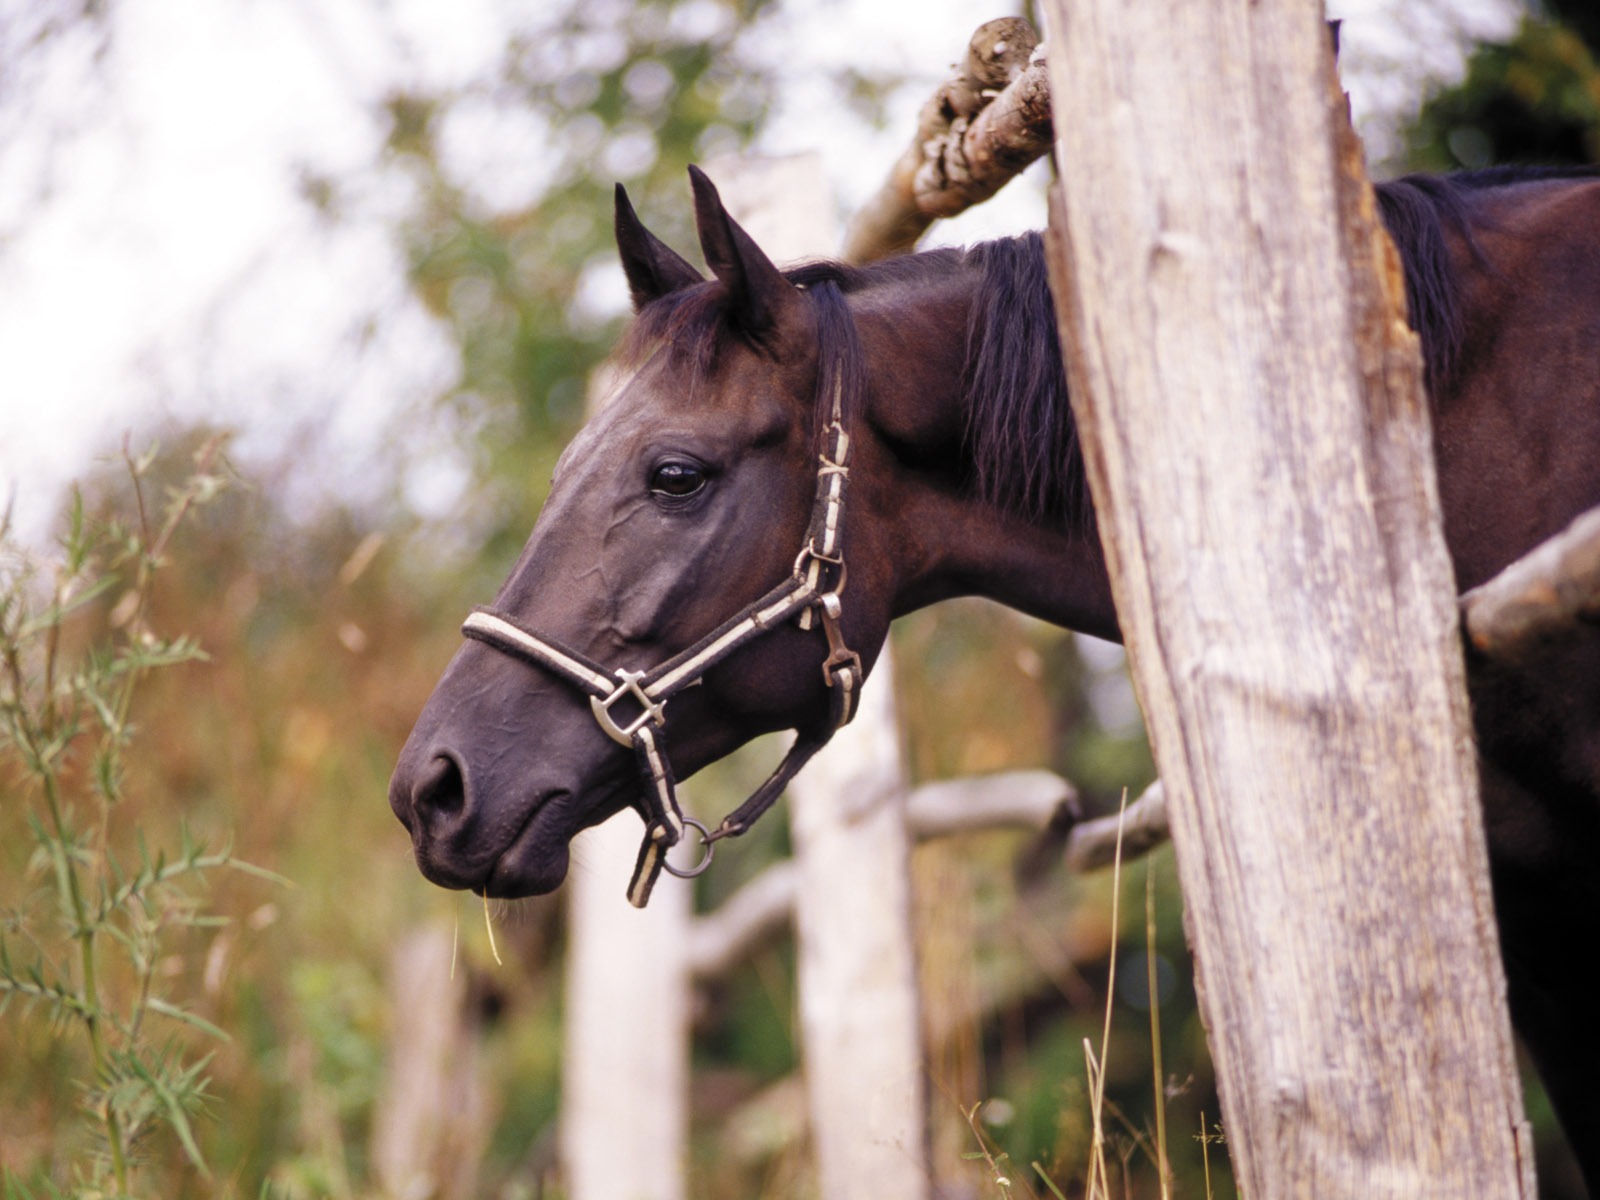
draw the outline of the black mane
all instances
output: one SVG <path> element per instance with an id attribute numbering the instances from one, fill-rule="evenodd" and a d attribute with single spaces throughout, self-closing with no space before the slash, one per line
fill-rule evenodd
<path id="1" fill-rule="evenodd" d="M 1087 483 L 1068 396 L 1042 236 L 1033 231 L 1016 238 L 980 244 L 967 251 L 967 260 L 979 273 L 963 379 L 967 442 L 978 492 L 990 504 L 1038 520 L 1081 521 L 1090 511 Z"/>
<path id="2" fill-rule="evenodd" d="M 1486 223 L 1482 214 L 1475 212 L 1474 199 L 1482 192 L 1528 183 L 1598 177 L 1600 166 L 1547 166 L 1510 164 L 1448 175 L 1410 175 L 1375 185 L 1380 214 L 1399 252 L 1405 273 L 1409 322 L 1420 338 L 1426 381 L 1431 394 L 1450 384 L 1463 347 L 1464 328 L 1460 305 L 1460 288 L 1446 244 L 1447 231 L 1461 237 L 1475 256 L 1481 257 L 1473 229 Z"/>
<path id="3" fill-rule="evenodd" d="M 1041 235 L 1032 233 L 961 249 L 940 248 L 859 267 L 820 261 L 784 272 L 812 296 L 823 368 L 818 384 L 818 413 L 830 402 L 835 371 L 841 371 L 846 415 L 860 409 L 867 375 L 845 297 L 870 287 L 911 286 L 966 270 L 976 276 L 962 379 L 966 442 L 972 487 L 989 504 L 1039 521 L 1082 522 L 1090 512 L 1082 461 L 1068 399 Z M 1405 274 L 1409 321 L 1420 338 L 1426 383 L 1433 394 L 1448 385 L 1460 356 L 1464 334 L 1459 285 L 1448 250 L 1447 233 L 1460 237 L 1477 253 L 1473 230 L 1486 224 L 1474 201 L 1483 191 L 1539 181 L 1600 176 L 1600 169 L 1509 166 L 1443 176 L 1411 175 L 1376 186 L 1380 214 L 1399 252 Z M 636 360 L 663 341 L 696 376 L 710 370 L 726 332 L 724 289 L 715 281 L 678 291 L 644 307 L 620 350 L 624 359 Z"/>
<path id="4" fill-rule="evenodd" d="M 1037 519 L 1075 520 L 1088 514 L 1088 499 L 1066 387 L 1040 234 L 1032 233 L 962 249 L 939 248 L 858 267 L 834 261 L 807 263 L 783 273 L 812 297 L 823 369 L 815 402 L 819 415 L 830 401 L 834 369 L 842 371 L 845 415 L 859 410 L 867 379 L 845 297 L 871 287 L 912 286 L 966 270 L 977 274 L 963 375 L 966 447 L 972 484 L 987 503 Z M 624 362 L 638 362 L 655 346 L 665 344 L 694 379 L 711 371 L 726 331 L 726 294 L 720 283 L 712 281 L 663 296 L 641 310 L 618 352 Z"/>

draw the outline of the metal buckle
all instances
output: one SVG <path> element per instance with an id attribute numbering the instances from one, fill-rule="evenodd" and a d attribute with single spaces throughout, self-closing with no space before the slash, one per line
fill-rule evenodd
<path id="1" fill-rule="evenodd" d="M 828 593 L 836 596 L 844 591 L 848 580 L 848 567 L 841 552 L 833 557 L 816 550 L 813 542 L 809 539 L 797 556 L 793 570 L 793 577 L 805 580 L 808 560 L 819 564 L 817 578 L 806 582 L 815 589 L 823 583 L 823 567 L 837 568 L 837 579 Z M 801 612 L 801 628 L 810 629 L 809 607 Z"/>
<path id="2" fill-rule="evenodd" d="M 824 681 L 827 687 L 832 688 L 837 686 L 839 673 L 847 669 L 854 671 L 858 687 L 862 676 L 860 654 L 842 647 L 832 653 L 822 666 Z"/>
<path id="3" fill-rule="evenodd" d="M 855 674 L 855 685 L 859 686 L 862 681 L 861 661 L 860 656 L 846 645 L 840 626 L 842 607 L 837 592 L 824 595 L 821 599 L 821 622 L 828 642 L 830 653 L 822 665 L 823 678 L 827 687 L 832 688 L 837 686 L 837 676 L 845 669 L 853 670 Z"/>
<path id="4" fill-rule="evenodd" d="M 694 866 L 684 869 L 677 868 L 664 857 L 661 864 L 666 871 L 676 877 L 685 879 L 697 877 L 710 867 L 715 851 L 715 838 L 711 836 L 706 826 L 694 818 L 685 816 L 683 820 L 684 825 L 697 829 L 701 835 L 704 857 Z"/>
<path id="5" fill-rule="evenodd" d="M 654 702 L 639 685 L 639 680 L 646 675 L 645 671 L 631 671 L 619 668 L 614 672 L 622 682 L 605 698 L 590 696 L 591 711 L 604 732 L 620 744 L 631 747 L 633 735 L 649 720 L 662 727 L 665 723 L 664 702 Z M 610 709 L 623 695 L 631 695 L 644 710 L 626 726 L 619 726 L 611 716 Z"/>
<path id="6" fill-rule="evenodd" d="M 832 556 L 826 555 L 816 550 L 813 538 L 808 540 L 799 552 L 794 563 L 793 572 L 794 576 L 801 576 L 804 572 L 807 560 L 814 560 L 820 563 L 839 567 L 842 571 L 845 566 L 842 553 Z M 842 590 L 842 585 L 836 590 Z"/>

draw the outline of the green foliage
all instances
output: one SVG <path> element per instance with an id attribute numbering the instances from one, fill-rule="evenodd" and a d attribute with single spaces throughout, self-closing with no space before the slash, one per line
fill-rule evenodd
<path id="1" fill-rule="evenodd" d="M 220 445 L 215 440 L 204 445 L 188 478 L 168 495 L 159 517 L 146 508 L 146 481 L 155 455 L 127 459 L 137 514 L 131 522 L 98 523 L 76 495 L 57 562 L 42 566 L 0 525 L 0 769 L 5 770 L 4 842 L 14 855 L 31 846 L 0 905 L 0 1016 L 15 1026 L 32 1021 L 75 1050 L 63 1063 L 78 1090 L 78 1128 L 53 1130 L 52 1167 L 38 1173 L 43 1193 L 86 1196 L 156 1194 L 140 1185 L 140 1153 L 157 1130 L 174 1140 L 193 1171 L 207 1173 L 193 1125 L 207 1111 L 209 1054 L 195 1052 L 193 1042 L 227 1037 L 219 1027 L 164 990 L 163 961 L 174 939 L 215 925 L 198 892 L 208 871 L 239 864 L 225 851 L 207 851 L 180 828 L 175 852 L 150 847 L 126 771 L 136 690 L 147 674 L 204 657 L 192 637 L 158 635 L 147 613 L 152 587 L 184 518 L 221 489 Z M 7 1171 L 8 1194 L 28 1195 L 28 1187 Z"/>
<path id="2" fill-rule="evenodd" d="M 619 279 L 609 218 L 614 182 L 626 183 L 639 207 L 673 239 L 688 235 L 685 165 L 745 146 L 765 116 L 774 84 L 766 71 L 741 57 L 740 44 L 752 25 L 774 6 L 770 0 L 663 0 L 642 4 L 599 0 L 559 6 L 513 30 L 491 76 L 454 91 L 407 90 L 386 99 L 387 167 L 407 180 L 414 200 L 401 225 L 414 289 L 445 324 L 461 348 L 460 375 L 445 402 L 477 432 L 485 485 L 492 490 L 496 555 L 522 539 L 542 499 L 556 455 L 581 422 L 589 377 L 613 344 L 623 314 L 595 298 L 598 280 L 609 273 Z M 536 171 L 526 160 L 507 162 L 507 174 L 525 185 L 510 189 L 452 166 L 453 131 L 476 120 L 514 119 L 537 133 L 507 142 L 506 155 L 537 156 Z"/>
<path id="3" fill-rule="evenodd" d="M 1526 18 L 1510 42 L 1481 45 L 1471 57 L 1464 81 L 1431 97 L 1407 135 L 1408 157 L 1415 168 L 1438 170 L 1513 162 L 1546 163 L 1600 163 L 1600 30 L 1590 10 L 1578 5 L 1554 5 L 1548 18 Z M 1570 24 L 1558 10 L 1571 7 Z"/>

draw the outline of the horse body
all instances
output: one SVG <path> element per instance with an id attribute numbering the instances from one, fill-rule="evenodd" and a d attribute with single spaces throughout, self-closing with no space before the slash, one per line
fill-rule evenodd
<path id="1" fill-rule="evenodd" d="M 1450 231 L 1450 252 L 1461 300 L 1460 355 L 1450 378 L 1433 393 L 1437 474 L 1446 535 L 1460 590 L 1476 586 L 1600 502 L 1600 242 L 1600 179 L 1536 178 L 1472 192 L 1466 230 Z M 1600 1066 L 1600 1029 L 1595 1025 L 1592 949 L 1600 941 L 1600 631 L 1589 631 L 1542 648 L 1513 666 L 1469 656 L 1469 689 L 1478 744 L 1491 873 L 1514 1022 L 1535 1062 L 1593 1192 L 1600 1193 L 1600 1112 L 1592 1078 Z"/>
<path id="2" fill-rule="evenodd" d="M 643 670 L 670 658 L 786 576 L 807 529 L 826 380 L 841 381 L 851 439 L 842 632 L 870 667 L 894 616 L 952 596 L 977 593 L 1073 629 L 1116 638 L 1116 616 L 1075 442 L 1038 237 L 925 253 L 861 269 L 821 263 L 781 274 L 726 214 L 708 180 L 695 174 L 697 218 L 711 282 L 646 232 L 619 193 L 618 237 L 639 317 L 619 358 L 627 373 L 614 399 L 562 456 L 547 504 L 494 609 L 603 663 Z M 1494 174 L 1386 185 L 1379 196 L 1407 269 L 1412 318 L 1422 335 L 1433 399 L 1440 498 L 1458 585 L 1478 584 L 1600 500 L 1600 179 Z M 1513 1010 L 1591 1182 L 1600 1189 L 1600 1111 L 1589 1076 L 1600 1070 L 1600 1031 L 1590 1019 L 1587 949 L 1600 935 L 1600 634 L 1583 633 L 1515 668 L 1472 661 L 1469 676 L 1483 766 L 1485 817 Z M 572 835 L 639 801 L 631 758 L 596 726 L 583 696 L 562 680 L 475 641 L 453 659 L 401 755 L 390 801 L 412 836 L 420 869 L 438 883 L 507 897 L 551 890 L 563 879 Z M 737 651 L 671 700 L 671 768 L 685 776 L 765 731 L 816 728 L 828 706 L 819 633 L 787 623 Z"/>

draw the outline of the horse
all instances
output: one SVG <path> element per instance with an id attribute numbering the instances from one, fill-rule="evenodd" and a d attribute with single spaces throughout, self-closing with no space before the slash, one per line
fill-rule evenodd
<path id="1" fill-rule="evenodd" d="M 615 233 L 636 316 L 616 351 L 615 393 L 565 449 L 531 536 L 491 606 L 476 611 L 398 759 L 389 795 L 424 875 L 439 885 L 504 898 L 550 892 L 564 879 L 571 837 L 628 806 L 639 810 L 646 830 L 629 896 L 640 905 L 689 823 L 676 806 L 674 783 L 762 733 L 795 729 L 794 747 L 768 782 L 705 840 L 741 833 L 844 720 L 896 616 L 955 596 L 980 595 L 1073 630 L 1116 640 L 1118 623 L 1071 415 L 1040 235 L 912 254 L 861 267 L 821 261 L 781 271 L 728 214 L 709 178 L 691 167 L 697 231 L 710 279 L 647 230 L 618 186 Z M 1405 265 L 1409 317 L 1420 338 L 1432 408 L 1440 505 L 1457 586 L 1472 588 L 1600 502 L 1600 177 L 1595 172 L 1507 168 L 1441 177 L 1409 177 L 1378 185 L 1380 211 Z M 1468 657 L 1492 877 L 1513 1017 L 1594 1190 L 1600 1188 L 1600 1026 L 1590 1018 L 1588 949 L 1600 938 L 1600 630 L 1579 631 L 1513 666 Z"/>

